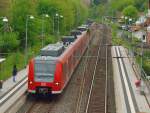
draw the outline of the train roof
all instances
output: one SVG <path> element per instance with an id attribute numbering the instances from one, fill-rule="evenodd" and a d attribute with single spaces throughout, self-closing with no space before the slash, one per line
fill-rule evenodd
<path id="1" fill-rule="evenodd" d="M 58 59 L 58 57 L 46 56 L 37 56 L 36 58 L 35 56 L 35 61 L 40 61 L 45 60 L 54 61 Z"/>
<path id="2" fill-rule="evenodd" d="M 70 34 L 73 35 L 81 35 L 83 33 L 79 30 L 72 30 Z"/>
<path id="3" fill-rule="evenodd" d="M 76 37 L 74 36 L 64 36 L 62 37 L 66 40 L 63 42 L 64 41 L 60 42 L 59 42 L 55 44 L 50 44 L 45 47 L 41 49 L 39 56 L 35 57 L 34 60 L 37 61 L 47 60 L 51 61 L 55 61 L 59 59 L 59 58 L 62 59 L 66 53 L 69 53 L 66 51 L 70 51 L 70 50 L 76 41 L 80 39 L 80 37 L 82 37 L 86 32 L 87 31 L 83 31 L 81 32 L 80 30 L 81 34 L 82 35 L 77 35 Z M 67 46 L 65 45 L 64 44 L 65 41 L 68 41 L 69 43 Z"/>
<path id="4" fill-rule="evenodd" d="M 70 35 L 66 36 L 62 36 L 62 38 L 76 38 L 74 36 Z"/>
<path id="5" fill-rule="evenodd" d="M 59 43 L 61 42 L 54 44 L 50 44 L 45 47 L 41 49 L 40 55 L 43 56 L 48 56 L 57 57 L 61 55 L 64 50 L 64 46 L 63 43 Z"/>
<path id="6" fill-rule="evenodd" d="M 87 29 L 87 27 L 85 26 L 80 26 L 76 29 L 82 31 L 86 31 Z"/>
<path id="7" fill-rule="evenodd" d="M 63 62 L 64 59 L 68 57 L 69 57 L 72 52 L 72 51 L 74 47 L 80 40 L 80 38 L 84 38 L 83 37 L 86 33 L 86 31 L 82 32 L 82 35 L 77 36 L 78 38 L 72 43 L 68 46 L 68 47 L 63 53 L 60 57 L 59 60 Z M 69 52 L 70 54 L 68 54 Z"/>
<path id="8" fill-rule="evenodd" d="M 69 44 L 74 42 L 77 37 L 73 36 L 63 36 L 62 39 L 63 45 L 65 46 Z"/>

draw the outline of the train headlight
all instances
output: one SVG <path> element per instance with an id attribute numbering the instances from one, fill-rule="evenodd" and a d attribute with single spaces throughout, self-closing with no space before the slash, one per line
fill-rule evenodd
<path id="1" fill-rule="evenodd" d="M 30 80 L 29 84 L 33 84 L 32 80 L 31 82 Z"/>
<path id="2" fill-rule="evenodd" d="M 61 83 L 57 82 L 54 84 L 58 86 L 58 85 Z"/>

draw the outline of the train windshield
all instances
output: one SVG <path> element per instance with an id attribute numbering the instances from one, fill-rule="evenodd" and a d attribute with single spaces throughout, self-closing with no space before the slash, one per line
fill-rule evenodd
<path id="1" fill-rule="evenodd" d="M 35 62 L 35 68 L 34 66 L 35 73 L 35 78 L 34 76 L 35 81 L 40 82 L 53 82 L 54 78 L 55 69 L 56 65 L 56 62 L 54 61 L 40 60 L 36 61 Z"/>

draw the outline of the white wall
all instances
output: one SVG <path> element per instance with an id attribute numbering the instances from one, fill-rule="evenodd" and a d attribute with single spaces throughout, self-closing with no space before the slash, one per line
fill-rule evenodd
<path id="1" fill-rule="evenodd" d="M 143 36 L 144 34 L 146 37 L 146 32 L 141 30 L 142 31 L 139 31 L 133 32 L 133 36 L 139 39 L 139 40 L 143 39 Z M 145 36 L 145 40 L 142 41 L 145 42 L 146 42 L 146 38 Z"/>

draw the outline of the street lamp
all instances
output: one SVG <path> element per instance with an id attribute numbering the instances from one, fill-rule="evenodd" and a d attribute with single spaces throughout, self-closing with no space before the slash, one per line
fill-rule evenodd
<path id="1" fill-rule="evenodd" d="M 65 17 L 61 15 L 60 14 L 60 19 L 63 19 Z M 63 24 L 62 21 L 61 23 Z M 61 28 L 62 28 L 62 27 L 61 26 Z M 60 28 L 60 30 L 61 30 L 61 29 Z"/>
<path id="2" fill-rule="evenodd" d="M 53 33 L 55 33 L 55 18 L 56 16 L 57 24 L 57 32 L 58 36 L 60 32 L 60 24 L 59 26 L 60 22 L 60 19 L 63 19 L 65 17 L 61 15 L 60 16 L 57 12 L 53 17 Z"/>
<path id="3" fill-rule="evenodd" d="M 8 22 L 8 21 L 7 17 L 3 17 L 3 21 L 2 19 L 3 22 Z"/>
<path id="4" fill-rule="evenodd" d="M 0 20 L 1 18 L 3 22 L 8 22 L 8 21 L 7 17 L 0 17 Z"/>
<path id="5" fill-rule="evenodd" d="M 128 18 L 126 15 L 125 17 L 126 21 Z"/>
<path id="6" fill-rule="evenodd" d="M 4 32 L 6 28 L 6 24 L 8 21 L 7 17 L 0 17 L 4 23 L 5 24 L 4 27 Z"/>
<path id="7" fill-rule="evenodd" d="M 142 74 L 143 62 L 143 41 L 141 37 L 141 76 L 142 78 Z M 144 38 L 144 35 L 143 36 Z"/>
<path id="8" fill-rule="evenodd" d="M 129 18 L 129 22 L 131 35 L 131 52 L 132 62 L 132 66 L 134 63 L 134 51 L 133 42 L 132 31 L 131 27 L 133 18 L 132 20 L 132 18 Z"/>
<path id="9" fill-rule="evenodd" d="M 60 14 L 60 18 L 63 18 L 62 14 L 61 16 Z"/>
<path id="10" fill-rule="evenodd" d="M 44 20 L 45 18 L 49 18 L 49 15 L 48 14 L 44 14 L 42 17 L 42 48 L 44 45 Z"/>
<path id="11" fill-rule="evenodd" d="M 129 18 L 129 22 L 133 22 L 132 21 L 132 18 Z M 130 24 L 131 24 L 132 23 L 130 23 Z"/>
<path id="12" fill-rule="evenodd" d="M 59 36 L 59 15 L 60 14 L 56 13 L 57 21 L 57 33 Z"/>
<path id="13" fill-rule="evenodd" d="M 57 12 L 53 17 L 53 35 L 55 32 L 55 17 L 59 16 L 58 15 Z"/>
<path id="14" fill-rule="evenodd" d="M 127 25 L 127 21 L 128 17 L 126 16 L 124 17 L 125 21 L 125 25 Z"/>
<path id="15" fill-rule="evenodd" d="M 27 50 L 28 44 L 28 25 L 29 19 L 34 19 L 34 16 L 30 15 L 27 15 L 26 20 L 26 32 L 25 45 L 25 67 L 27 65 L 28 55 L 28 48 Z"/>

